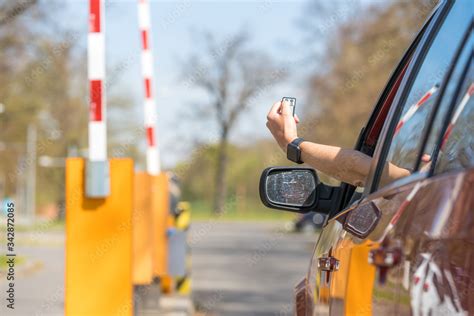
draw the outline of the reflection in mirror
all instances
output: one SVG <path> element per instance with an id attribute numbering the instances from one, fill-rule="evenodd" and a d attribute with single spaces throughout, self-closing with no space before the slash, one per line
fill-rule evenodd
<path id="1" fill-rule="evenodd" d="M 349 232 L 360 238 L 364 238 L 368 236 L 373 230 L 378 222 L 380 215 L 380 211 L 373 202 L 370 202 L 357 207 L 353 210 L 349 212 L 345 221 L 344 229 Z"/>
<path id="2" fill-rule="evenodd" d="M 316 180 L 314 174 L 309 170 L 276 170 L 267 176 L 266 185 L 266 190 L 269 201 L 280 204 L 301 207 L 311 206 L 315 201 Z"/>

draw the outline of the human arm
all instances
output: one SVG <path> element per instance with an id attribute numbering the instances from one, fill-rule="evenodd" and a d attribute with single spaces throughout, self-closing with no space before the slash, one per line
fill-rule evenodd
<path id="1" fill-rule="evenodd" d="M 356 150 L 327 145 L 307 141 L 303 141 L 300 145 L 302 161 L 314 168 L 338 180 L 357 186 L 365 186 L 365 182 L 369 172 L 372 158 L 369 156 Z M 280 102 L 275 102 L 267 116 L 267 126 L 275 139 L 285 153 L 287 149 L 288 144 L 297 138 L 297 124 L 299 121 L 298 117 L 294 117 L 288 104 Z M 382 183 L 387 183 L 399 178 L 403 177 L 409 174 L 408 170 L 396 166 L 388 162 L 388 167 L 384 169 L 382 177 Z"/>

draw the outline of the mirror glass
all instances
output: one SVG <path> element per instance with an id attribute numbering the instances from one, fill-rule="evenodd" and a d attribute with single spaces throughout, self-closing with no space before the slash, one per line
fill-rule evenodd
<path id="1" fill-rule="evenodd" d="M 315 201 L 316 180 L 314 173 L 309 170 L 277 170 L 272 172 L 267 176 L 266 185 L 267 199 L 272 202 L 284 205 L 302 207 L 311 206 Z"/>

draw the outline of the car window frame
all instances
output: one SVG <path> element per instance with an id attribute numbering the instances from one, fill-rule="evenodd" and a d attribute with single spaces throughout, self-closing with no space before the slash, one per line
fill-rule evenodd
<path id="1" fill-rule="evenodd" d="M 386 158 L 391 147 L 394 132 L 402 113 L 405 102 L 418 75 L 420 69 L 433 43 L 454 3 L 453 1 L 444 1 L 439 4 L 439 7 L 433 15 L 432 22 L 428 27 L 415 52 L 412 60 L 403 79 L 387 118 L 389 124 L 385 125 L 378 140 L 363 196 L 366 196 L 381 189 L 379 185 Z M 418 172 L 416 169 L 412 174 L 406 177 L 396 180 L 384 187 L 390 188 L 402 186 L 411 182 L 426 178 L 427 174 Z M 428 128 L 423 135 L 421 145 L 425 140 L 429 134 Z M 418 152 L 415 164 L 416 166 L 421 157 Z"/>
<path id="2" fill-rule="evenodd" d="M 462 88 L 468 74 L 468 71 L 471 66 L 471 63 L 473 59 L 474 52 L 471 51 L 468 59 L 462 67 L 463 70 L 461 75 L 456 83 L 455 91 L 452 98 L 449 101 L 448 109 L 442 122 L 442 126 L 436 139 L 433 152 L 432 163 L 428 172 L 428 177 L 430 177 L 444 174 L 445 172 L 434 174 L 435 169 L 438 162 L 439 154 L 444 135 L 450 123 L 452 117 L 458 105 L 458 101 L 462 99 L 463 93 Z M 474 36 L 474 22 L 473 20 L 465 32 L 462 43 L 458 49 L 456 59 L 456 63 L 459 59 L 461 54 L 469 43 L 471 37 Z M 439 98 L 435 101 L 437 102 L 435 110 L 437 112 L 442 101 L 443 101 L 443 97 L 448 84 L 446 83 L 443 90 L 440 91 Z M 422 154 L 424 151 L 428 141 L 428 137 L 420 152 Z M 457 63 L 454 64 L 450 70 L 451 75 Z M 435 115 L 430 123 L 430 130 L 432 125 L 436 116 Z"/>
<path id="3" fill-rule="evenodd" d="M 465 48 L 469 43 L 470 37 L 474 35 L 474 20 L 464 32 L 464 34 L 455 52 L 441 83 L 439 91 L 444 93 L 439 93 L 435 101 L 433 112 L 438 112 L 445 91 L 452 77 L 455 68 Z M 421 180 L 430 178 L 434 176 L 439 176 L 445 173 L 433 174 L 437 161 L 437 160 L 434 160 L 429 171 L 423 173 L 417 172 L 409 176 L 397 180 L 362 197 L 359 202 L 366 200 L 372 200 L 388 194 L 389 195 L 393 194 L 394 190 L 398 190 L 402 187 L 410 183 Z M 449 101 L 450 103 L 447 111 L 443 119 L 442 127 L 438 135 L 436 135 L 435 146 L 441 146 L 444 133 L 457 106 L 459 98 L 464 81 L 467 75 L 467 70 L 469 67 L 471 59 L 474 53 L 471 53 L 470 58 L 463 66 L 463 72 L 457 79 L 454 97 Z M 423 145 L 426 146 L 428 138 L 431 133 L 432 125 L 436 117 L 435 113 L 428 118 L 430 119 L 429 126 L 424 136 L 425 137 Z M 421 147 L 419 154 L 419 158 L 420 158 L 425 149 Z M 437 151 L 432 154 L 437 159 Z M 342 220 L 345 216 L 341 216 Z"/>
<path id="4" fill-rule="evenodd" d="M 421 27 L 416 34 L 413 40 L 403 54 L 402 57 L 390 75 L 388 80 L 378 98 L 368 119 L 366 124 L 360 130 L 359 135 L 355 144 L 354 149 L 363 153 L 369 154 L 363 150 L 372 127 L 376 122 L 376 120 L 383 106 L 395 85 L 399 79 L 399 76 L 403 75 L 403 77 L 407 76 L 408 68 L 413 58 L 425 35 L 429 30 L 429 26 L 432 25 L 434 17 L 441 7 L 446 1 L 442 0 L 433 8 Z M 361 194 L 360 198 L 354 201 L 354 195 L 356 192 L 357 187 L 347 183 L 342 183 L 340 185 L 342 192 L 339 205 L 333 213 L 329 214 L 329 220 L 344 211 L 354 203 L 362 200 L 365 194 Z M 377 143 L 382 136 L 383 130 L 380 130 L 375 146 L 375 147 L 370 156 L 375 157 L 376 151 Z M 401 82 L 397 90 L 398 92 L 402 87 Z M 387 113 L 385 120 L 391 119 Z M 364 190 L 369 186 L 365 185 Z M 395 99 L 391 102 L 395 104 Z"/>
<path id="5" fill-rule="evenodd" d="M 355 144 L 354 149 L 368 155 L 368 153 L 362 150 L 366 144 L 368 138 L 372 128 L 376 121 L 379 114 L 383 109 L 383 106 L 401 75 L 406 76 L 409 65 L 416 51 L 419 46 L 424 35 L 427 31 L 429 26 L 432 22 L 433 17 L 440 7 L 442 2 L 439 2 L 432 10 L 408 47 L 403 54 L 402 57 L 390 75 L 388 80 L 381 92 L 366 123 L 360 130 L 359 135 Z M 340 205 L 333 214 L 329 214 L 329 218 L 333 218 L 349 207 L 356 191 L 357 187 L 348 183 L 341 183 L 342 194 L 341 195 Z M 378 139 L 380 139 L 382 133 L 382 129 L 379 133 Z M 374 149 L 370 155 L 374 157 L 375 149 Z M 385 120 L 389 119 L 389 114 L 387 114 Z M 401 88 L 401 84 L 400 83 L 397 90 Z M 364 196 L 362 195 L 359 200 Z"/>

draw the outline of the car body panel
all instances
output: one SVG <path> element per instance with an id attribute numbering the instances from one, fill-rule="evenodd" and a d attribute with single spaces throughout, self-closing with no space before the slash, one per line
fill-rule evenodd
<path id="1" fill-rule="evenodd" d="M 306 315 L 378 315 L 383 313 L 403 315 L 426 315 L 430 313 L 434 315 L 465 315 L 474 313 L 474 304 L 468 300 L 473 293 L 474 284 L 470 276 L 474 274 L 474 218 L 472 212 L 474 206 L 474 169 L 436 176 L 420 182 L 415 181 L 400 188 L 389 188 L 378 193 L 373 200 L 371 195 L 350 210 L 353 210 L 371 201 L 381 210 L 379 225 L 364 241 L 344 231 L 340 222 L 336 219 L 332 219 L 321 235 L 313 256 L 310 270 L 307 279 L 307 298 Z M 368 263 L 369 252 L 383 244 L 387 247 L 401 247 L 403 256 L 399 265 L 387 270 L 386 283 L 380 283 L 380 271 Z M 332 256 L 340 261 L 339 270 L 329 273 L 318 269 L 318 258 Z M 409 203 L 404 203 L 413 190 L 417 190 Z"/>

